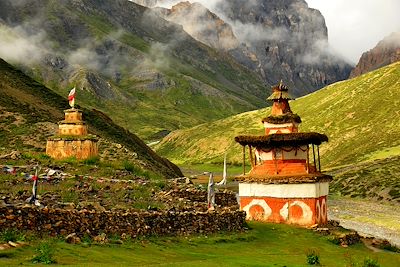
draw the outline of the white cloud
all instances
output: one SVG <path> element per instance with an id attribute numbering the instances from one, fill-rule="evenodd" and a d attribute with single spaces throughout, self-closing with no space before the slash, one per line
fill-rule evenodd
<path id="1" fill-rule="evenodd" d="M 399 13 L 400 7 L 400 0 L 333 0 L 329 1 L 323 0 L 306 0 L 310 7 L 320 10 L 325 18 L 328 29 L 329 42 L 334 49 L 352 62 L 357 62 L 362 53 L 371 49 L 381 40 L 392 32 L 400 31 L 400 17 Z"/>
<path id="2" fill-rule="evenodd" d="M 0 24 L 0 57 L 8 61 L 13 62 L 24 62 L 28 64 L 32 64 L 38 62 L 48 51 L 48 47 L 46 43 L 46 34 L 42 31 L 38 31 L 34 33 L 28 33 L 23 27 L 19 26 L 12 28 L 5 26 Z"/>

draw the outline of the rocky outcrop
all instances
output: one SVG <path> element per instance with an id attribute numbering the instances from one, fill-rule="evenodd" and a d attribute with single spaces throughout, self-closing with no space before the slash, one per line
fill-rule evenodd
<path id="1" fill-rule="evenodd" d="M 367 52 L 363 53 L 358 63 L 355 68 L 351 71 L 350 78 L 353 78 L 365 73 L 379 68 L 390 64 L 400 60 L 400 32 L 396 32 L 388 36 L 381 41 L 372 49 Z"/>
<path id="2" fill-rule="evenodd" d="M 153 7 L 157 5 L 160 1 L 158 0 L 132 0 L 132 2 L 134 2 L 140 5 L 149 7 Z"/>
<path id="3" fill-rule="evenodd" d="M 170 9 L 157 9 L 161 16 L 168 20 L 183 26 L 183 29 L 193 37 L 199 41 L 217 49 L 226 51 L 234 49 L 239 46 L 239 42 L 234 34 L 230 25 L 226 23 L 215 14 L 209 11 L 209 10 L 199 3 L 191 3 L 187 1 L 175 5 Z"/>
<path id="4" fill-rule="evenodd" d="M 331 50 L 328 44 L 328 36 L 324 18 L 319 11 L 308 7 L 307 3 L 303 0 L 287 0 L 283 1 L 263 0 L 250 1 L 245 4 L 240 0 L 220 1 L 213 7 L 214 14 L 198 3 L 182 2 L 174 6 L 169 10 L 161 9 L 160 14 L 166 19 L 182 25 L 185 31 L 198 40 L 214 48 L 227 50 L 239 63 L 256 72 L 269 84 L 274 84 L 282 79 L 291 87 L 291 91 L 294 96 L 300 96 L 314 91 L 328 84 L 347 78 L 352 67 Z M 167 3 L 162 0 L 154 0 L 150 1 L 140 0 L 140 4 L 151 7 Z"/>
<path id="5" fill-rule="evenodd" d="M 328 43 L 328 36 L 324 18 L 318 10 L 309 8 L 305 0 L 287 0 L 283 1 L 263 0 L 252 1 L 244 5 L 242 1 L 235 0 L 231 1 L 221 1 L 217 8 L 217 14 L 222 14 L 227 20 L 235 22 L 236 26 L 235 32 L 241 33 L 237 38 L 246 44 L 241 49 L 254 56 L 253 66 L 268 82 L 273 84 L 282 79 L 287 82 L 293 95 L 297 96 L 306 94 L 331 83 L 347 78 L 350 71 L 350 66 L 336 55 L 331 52 Z"/>

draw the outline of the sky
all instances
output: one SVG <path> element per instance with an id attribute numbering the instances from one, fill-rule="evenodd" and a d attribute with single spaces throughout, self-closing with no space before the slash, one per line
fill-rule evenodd
<path id="1" fill-rule="evenodd" d="M 333 49 L 339 53 L 345 58 L 349 60 L 353 63 L 357 63 L 362 53 L 371 49 L 381 40 L 385 37 L 396 31 L 400 31 L 400 0 L 305 0 L 310 7 L 320 10 L 322 14 L 325 18 L 328 30 L 328 34 L 329 42 Z"/>

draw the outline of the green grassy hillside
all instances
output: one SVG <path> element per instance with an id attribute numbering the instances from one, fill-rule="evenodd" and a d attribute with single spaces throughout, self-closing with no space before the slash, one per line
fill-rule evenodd
<path id="1" fill-rule="evenodd" d="M 322 162 L 324 166 L 331 167 L 350 164 L 370 159 L 377 159 L 395 154 L 400 154 L 400 136 L 398 120 L 400 115 L 400 61 L 378 70 L 347 81 L 336 83 L 310 95 L 295 100 L 290 103 L 293 111 L 301 116 L 303 122 L 300 126 L 300 131 L 315 131 L 327 134 L 330 142 L 321 146 Z M 165 138 L 157 147 L 158 152 L 179 163 L 189 163 L 222 162 L 224 151 L 228 151 L 229 162 L 236 163 L 241 161 L 240 145 L 233 140 L 236 135 L 243 134 L 263 134 L 263 127 L 261 120 L 270 113 L 270 109 L 266 108 L 255 111 L 247 112 L 214 122 L 200 125 L 190 129 L 175 131 Z"/>
<path id="2" fill-rule="evenodd" d="M 329 137 L 329 142 L 321 146 L 322 167 L 329 168 L 348 165 L 370 160 L 378 160 L 393 156 L 400 155 L 400 126 L 398 122 L 400 115 L 400 61 L 393 64 L 350 80 L 336 83 L 310 95 L 291 101 L 292 110 L 301 116 L 303 122 L 300 126 L 300 131 L 314 131 L 324 133 Z M 243 134 L 264 134 L 261 119 L 267 116 L 270 112 L 269 107 L 260 110 L 244 113 L 211 123 L 203 124 L 190 129 L 175 131 L 165 138 L 156 148 L 159 153 L 180 164 L 196 163 L 223 162 L 223 153 L 228 152 L 228 161 L 238 165 L 241 161 L 241 146 L 233 140 L 236 135 Z"/>
<path id="3" fill-rule="evenodd" d="M 32 45 L 37 47 L 37 56 L 41 59 L 33 62 L 24 59 L 11 61 L 12 64 L 18 64 L 25 72 L 61 95 L 67 95 L 70 88 L 77 86 L 77 103 L 100 110 L 105 113 L 118 123 L 143 138 L 150 139 L 152 135 L 162 130 L 172 130 L 189 127 L 261 107 L 265 104 L 261 97 L 264 87 L 261 79 L 249 70 L 239 64 L 229 55 L 217 51 L 193 39 L 177 25 L 166 21 L 153 14 L 151 10 L 126 0 L 99 1 L 85 0 L 60 2 L 51 0 L 40 1 L 36 3 L 21 2 L 18 6 L 7 0 L 0 3 L 0 33 L 11 43 L 17 40 L 32 41 Z M 29 32 L 35 32 L 41 28 L 43 39 L 40 43 L 35 43 Z M 24 35 L 13 29 L 18 24 Z"/>
<path id="4" fill-rule="evenodd" d="M 62 97 L 26 75 L 0 58 L 0 156 L 14 150 L 27 155 L 34 153 L 44 153 L 47 137 L 55 134 L 57 128 L 56 123 L 64 118 L 63 110 L 69 108 L 66 98 Z M 81 108 L 83 112 L 83 117 L 87 124 L 90 132 L 101 137 L 99 144 L 101 154 L 107 149 L 113 160 L 117 160 L 117 154 L 123 154 L 124 158 L 132 158 L 132 164 L 165 177 L 174 177 L 181 176 L 180 169 L 166 159 L 159 156 L 144 143 L 140 138 L 114 123 L 110 118 L 101 112 L 91 109 Z M 126 149 L 125 153 L 118 152 L 122 147 Z M 115 144 L 119 144 L 120 149 L 115 148 Z"/>

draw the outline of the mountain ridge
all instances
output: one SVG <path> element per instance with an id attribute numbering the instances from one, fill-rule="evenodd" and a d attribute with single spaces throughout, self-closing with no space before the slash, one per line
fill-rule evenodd
<path id="1" fill-rule="evenodd" d="M 368 72 L 390 64 L 400 60 L 400 32 L 395 32 L 388 36 L 387 36 L 382 40 L 373 48 L 368 51 L 363 53 L 358 62 L 355 68 L 350 72 L 350 78 L 353 78 Z"/>
<path id="2" fill-rule="evenodd" d="M 218 1 L 209 5 L 214 7 L 210 10 L 198 3 L 186 1 L 174 1 L 170 9 L 160 8 L 155 8 L 165 19 L 182 25 L 185 31 L 198 40 L 217 49 L 227 50 L 238 62 L 258 73 L 267 83 L 272 84 L 282 79 L 286 80 L 288 85 L 295 89 L 291 93 L 295 96 L 305 95 L 333 82 L 346 79 L 351 71 L 351 67 L 329 47 L 327 30 L 323 16 L 318 10 L 310 8 L 304 0 L 287 0 L 278 2 L 267 0 L 262 1 L 256 0 L 244 4 L 240 1 Z M 166 4 L 171 2 L 165 1 L 141 0 L 136 2 L 153 8 L 159 4 Z"/>
<path id="3" fill-rule="evenodd" d="M 3 22 L 1 29 L 6 38 L 0 41 L 0 46 L 9 48 L 3 53 L 7 60 L 20 67 L 24 72 L 45 84 L 60 94 L 65 94 L 65 88 L 77 86 L 81 103 L 106 113 L 119 124 L 138 134 L 142 137 L 148 137 L 156 133 L 194 125 L 240 112 L 264 106 L 262 99 L 264 84 L 258 76 L 239 64 L 229 54 L 221 53 L 193 39 L 179 25 L 166 21 L 147 8 L 126 0 L 113 1 L 109 0 L 99 2 L 91 0 L 63 1 L 44 0 L 39 3 L 27 0 L 17 2 L 6 0 L 0 3 L 0 17 Z M 12 53 L 14 48 L 23 45 L 20 53 Z"/>

